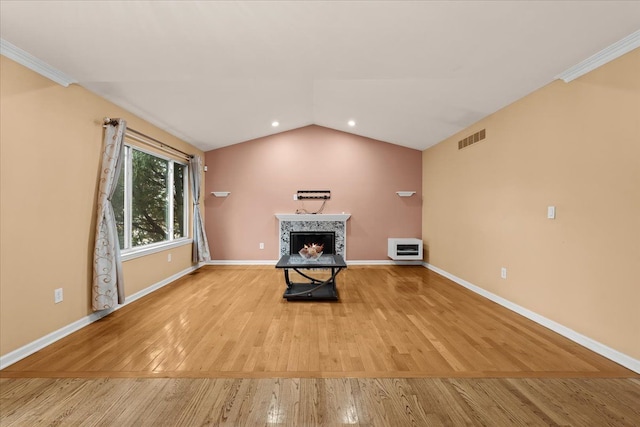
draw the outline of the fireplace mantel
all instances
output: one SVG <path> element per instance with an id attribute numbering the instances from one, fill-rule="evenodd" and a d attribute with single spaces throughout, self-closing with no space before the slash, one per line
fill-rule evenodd
<path id="1" fill-rule="evenodd" d="M 288 255 L 290 251 L 290 231 L 331 231 L 335 233 L 335 253 L 346 259 L 346 231 L 347 221 L 351 215 L 349 214 L 274 214 L 279 220 L 280 255 Z"/>
<path id="2" fill-rule="evenodd" d="M 274 214 L 280 221 L 290 221 L 294 222 L 299 221 L 305 222 L 310 221 L 345 221 L 349 219 L 351 215 L 349 214 Z"/>

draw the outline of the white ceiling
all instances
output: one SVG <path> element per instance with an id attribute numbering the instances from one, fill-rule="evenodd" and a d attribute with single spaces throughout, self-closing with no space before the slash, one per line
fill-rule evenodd
<path id="1" fill-rule="evenodd" d="M 206 151 L 259 137 L 312 124 L 329 127 L 421 150 L 435 144 L 527 94 L 553 81 L 555 76 L 640 28 L 640 1 L 337 1 L 257 2 L 167 1 L 0 1 L 0 37 L 75 79 L 79 84 Z M 353 129 L 346 124 L 350 118 L 358 123 Z M 280 121 L 279 128 L 271 128 L 272 120 Z"/>

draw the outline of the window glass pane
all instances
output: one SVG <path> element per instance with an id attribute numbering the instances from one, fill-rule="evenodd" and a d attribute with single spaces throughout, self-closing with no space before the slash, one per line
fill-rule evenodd
<path id="1" fill-rule="evenodd" d="M 132 247 L 168 240 L 167 224 L 168 212 L 167 192 L 168 178 L 168 161 L 134 149 L 132 153 L 132 240 Z"/>
<path id="2" fill-rule="evenodd" d="M 123 163 L 113 197 L 112 198 L 112 204 L 114 211 L 117 231 L 120 249 L 124 249 L 125 241 L 124 235 L 125 229 L 125 171 L 126 167 L 123 158 Z"/>
<path id="3" fill-rule="evenodd" d="M 185 221 L 184 214 L 184 207 L 185 191 L 184 184 L 186 172 L 186 166 L 176 163 L 174 163 L 173 204 L 173 210 L 174 226 L 173 228 L 174 238 L 178 238 L 185 237 L 184 231 L 185 227 L 184 222 Z"/>

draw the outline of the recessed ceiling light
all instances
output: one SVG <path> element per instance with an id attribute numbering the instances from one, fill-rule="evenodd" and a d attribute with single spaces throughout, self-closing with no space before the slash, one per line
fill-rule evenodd
<path id="1" fill-rule="evenodd" d="M 271 127 L 277 127 L 279 126 L 279 122 L 277 121 L 273 121 L 271 125 L 273 126 Z"/>
<path id="2" fill-rule="evenodd" d="M 354 120 L 350 120 L 349 119 L 348 124 L 350 127 L 354 127 L 356 123 L 355 122 Z"/>

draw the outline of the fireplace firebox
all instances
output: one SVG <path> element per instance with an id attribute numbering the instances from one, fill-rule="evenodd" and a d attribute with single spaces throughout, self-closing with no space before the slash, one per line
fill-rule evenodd
<path id="1" fill-rule="evenodd" d="M 316 244 L 324 246 L 323 251 L 324 254 L 335 254 L 335 232 L 331 231 L 290 231 L 290 254 L 296 254 L 306 245 Z"/>

